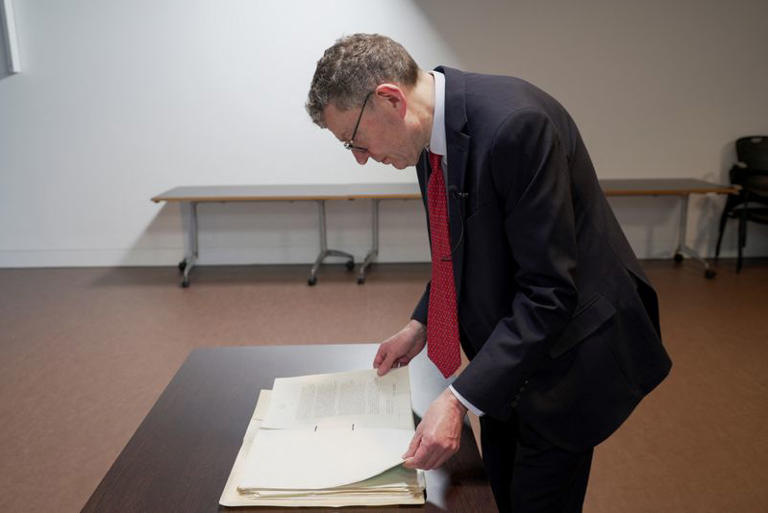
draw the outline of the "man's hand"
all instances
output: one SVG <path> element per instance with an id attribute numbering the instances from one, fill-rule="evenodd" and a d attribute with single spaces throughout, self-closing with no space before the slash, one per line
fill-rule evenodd
<path id="1" fill-rule="evenodd" d="M 407 451 L 403 456 L 404 461 L 403 466 L 407 468 L 415 468 L 427 470 L 439 467 L 459 450 L 463 419 L 467 410 L 458 400 L 448 388 L 438 398 L 433 401 L 419 425 Z"/>
<path id="2" fill-rule="evenodd" d="M 426 327 L 421 323 L 415 320 L 411 320 L 403 329 L 380 344 L 372 366 L 377 369 L 377 374 L 382 377 L 394 366 L 406 365 L 422 350 L 426 343 Z"/>

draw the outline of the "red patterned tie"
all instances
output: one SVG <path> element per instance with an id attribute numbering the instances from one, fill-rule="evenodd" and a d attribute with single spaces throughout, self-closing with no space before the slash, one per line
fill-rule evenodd
<path id="1" fill-rule="evenodd" d="M 447 210 L 446 188 L 441 165 L 441 156 L 429 151 L 429 158 L 432 170 L 429 180 L 427 193 L 429 220 L 431 237 L 432 275 L 429 303 L 427 325 L 428 356 L 446 378 L 454 373 L 460 364 L 460 347 L 457 316 L 457 304 L 452 261 Z"/>

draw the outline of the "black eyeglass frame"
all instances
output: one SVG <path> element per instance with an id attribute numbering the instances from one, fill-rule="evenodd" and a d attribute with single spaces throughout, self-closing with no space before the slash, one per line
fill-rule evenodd
<path id="1" fill-rule="evenodd" d="M 374 91 L 371 91 L 366 95 L 364 100 L 353 131 L 351 138 L 343 143 L 345 149 L 352 151 L 367 152 L 367 148 L 354 145 L 354 140 L 365 108 L 368 100 Z"/>

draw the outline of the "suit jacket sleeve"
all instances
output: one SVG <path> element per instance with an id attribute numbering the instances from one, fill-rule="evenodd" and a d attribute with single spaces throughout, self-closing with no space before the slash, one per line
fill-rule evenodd
<path id="1" fill-rule="evenodd" d="M 516 269 L 512 286 L 515 291 L 508 309 L 509 314 L 500 320 L 475 357 L 453 384 L 462 396 L 492 417 L 509 418 L 521 387 L 547 354 L 549 344 L 558 337 L 569 320 L 577 302 L 577 294 L 573 276 L 576 271 L 577 249 L 568 162 L 565 150 L 554 125 L 544 113 L 532 109 L 514 112 L 499 126 L 490 149 L 491 175 L 497 196 L 503 206 L 504 230 Z"/>

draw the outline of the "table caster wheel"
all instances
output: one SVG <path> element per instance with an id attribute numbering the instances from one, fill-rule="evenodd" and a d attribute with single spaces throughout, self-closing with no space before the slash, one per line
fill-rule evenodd
<path id="1" fill-rule="evenodd" d="M 314 275 L 307 280 L 307 284 L 310 286 L 314 286 L 317 282 L 317 279 Z"/>
<path id="2" fill-rule="evenodd" d="M 675 253 L 674 257 L 673 257 L 675 262 L 678 263 L 682 262 L 684 258 L 682 254 L 678 253 Z"/>
<path id="3" fill-rule="evenodd" d="M 180 272 L 183 272 L 185 269 L 187 265 L 187 264 L 186 260 L 182 260 L 182 261 L 178 263 L 178 268 Z"/>
<path id="4" fill-rule="evenodd" d="M 188 279 L 184 279 L 183 281 L 182 279 L 181 286 L 183 288 L 188 288 L 189 286 L 189 281 Z"/>
<path id="5" fill-rule="evenodd" d="M 355 265 L 353 260 L 350 260 L 345 263 L 345 266 L 348 271 L 349 271 L 353 270 Z"/>
<path id="6" fill-rule="evenodd" d="M 716 271 L 710 269 L 706 269 L 708 270 L 705 270 L 705 277 L 708 279 L 713 279 L 716 275 L 717 274 Z"/>

